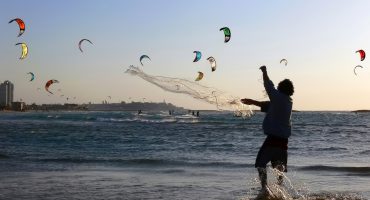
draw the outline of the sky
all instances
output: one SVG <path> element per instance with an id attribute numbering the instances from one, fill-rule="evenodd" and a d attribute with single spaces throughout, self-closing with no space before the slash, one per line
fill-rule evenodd
<path id="1" fill-rule="evenodd" d="M 173 1 L 169 0 L 99 1 L 75 0 L 51 1 L 20 0 L 16 1 L 4 0 L 0 4 L 0 82 L 11 81 L 15 86 L 15 100 L 21 99 L 27 103 L 100 103 L 104 100 L 114 103 L 124 101 L 137 101 L 168 102 L 190 109 L 216 109 L 214 106 L 185 95 L 167 92 L 137 77 L 124 73 L 129 65 L 140 66 L 139 57 L 146 53 L 152 61 L 144 61 L 143 69 L 147 74 L 195 80 L 198 71 L 203 71 L 205 75 L 200 84 L 216 88 L 238 97 L 265 100 L 259 67 L 266 64 L 270 79 L 276 84 L 287 77 L 294 82 L 295 92 L 293 96 L 293 110 L 345 110 L 370 109 L 370 60 L 361 61 L 357 49 L 370 50 L 370 1 L 361 0 L 357 1 L 333 0 L 290 1 L 200 0 Z M 18 37 L 19 28 L 16 23 L 7 24 L 13 18 L 22 18 L 26 24 L 26 30 L 22 36 Z M 20 60 L 21 48 L 14 45 L 19 42 L 26 42 L 29 48 L 28 58 Z M 51 79 L 56 79 L 60 82 L 49 87 L 55 94 L 50 96 L 44 89 L 45 82 Z M 226 26 L 231 29 L 231 40 L 224 44 L 224 35 L 219 29 Z M 217 70 L 213 73 L 206 58 L 213 55 L 217 62 Z M 87 37 L 93 44 L 83 43 L 83 54 L 78 50 L 78 41 Z M 199 62 L 193 63 L 195 50 L 202 51 L 203 57 Z M 35 73 L 35 80 L 30 82 L 28 72 Z M 288 60 L 288 66 L 279 63 L 284 58 Z M 358 65 L 364 66 L 357 69 L 357 77 L 352 70 Z"/>

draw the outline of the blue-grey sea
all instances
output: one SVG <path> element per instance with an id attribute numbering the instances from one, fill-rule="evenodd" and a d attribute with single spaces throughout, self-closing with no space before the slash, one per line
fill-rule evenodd
<path id="1" fill-rule="evenodd" d="M 144 112 L 141 116 L 134 112 L 28 112 L 22 113 L 0 112 L 0 199 L 130 199 L 197 199 L 253 199 L 258 195 L 260 187 L 254 163 L 256 155 L 265 137 L 261 129 L 264 113 L 257 113 L 249 119 L 238 118 L 227 112 L 200 112 L 200 117 L 195 117 L 186 113 L 177 113 L 170 115 L 166 112 Z M 293 130 L 289 143 L 288 171 L 283 186 L 276 186 L 275 181 L 276 172 L 269 167 L 269 184 L 272 191 L 282 196 L 278 199 L 370 199 L 370 113 L 334 112 L 294 112 L 292 116 Z"/>

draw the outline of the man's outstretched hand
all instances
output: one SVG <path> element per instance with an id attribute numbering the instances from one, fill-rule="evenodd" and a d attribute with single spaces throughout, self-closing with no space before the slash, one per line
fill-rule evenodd
<path id="1" fill-rule="evenodd" d="M 259 69 L 263 72 L 265 72 L 267 70 L 266 67 L 267 66 L 261 66 Z"/>
<path id="2" fill-rule="evenodd" d="M 254 104 L 255 101 L 251 99 L 245 98 L 240 100 L 242 101 L 241 102 L 244 104 L 250 105 Z"/>

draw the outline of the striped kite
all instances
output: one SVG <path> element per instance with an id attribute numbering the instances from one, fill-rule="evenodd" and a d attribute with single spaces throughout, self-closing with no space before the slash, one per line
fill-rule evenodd
<path id="1" fill-rule="evenodd" d="M 49 86 L 54 83 L 59 83 L 59 81 L 54 79 L 47 81 L 46 85 L 45 86 L 45 90 L 51 94 L 53 94 L 53 93 L 49 91 Z"/>
<path id="2" fill-rule="evenodd" d="M 280 62 L 280 65 L 283 61 L 286 67 L 288 63 L 288 61 L 286 59 L 282 59 Z"/>
<path id="3" fill-rule="evenodd" d="M 78 46 L 80 51 L 83 52 L 81 45 L 82 45 L 82 42 L 86 41 L 90 43 L 90 44 L 94 44 L 88 39 L 83 39 L 79 41 Z"/>
<path id="4" fill-rule="evenodd" d="M 198 81 L 202 80 L 202 79 L 204 75 L 203 73 L 199 71 L 198 73 L 198 77 L 194 80 L 197 81 Z"/>
<path id="5" fill-rule="evenodd" d="M 18 43 L 15 45 L 21 45 L 22 49 L 22 53 L 20 58 L 18 59 L 23 59 L 27 57 L 28 53 L 28 47 L 26 43 Z"/>
<path id="6" fill-rule="evenodd" d="M 142 59 L 143 60 L 145 58 L 150 59 L 148 60 L 152 60 L 148 57 L 150 56 L 144 55 L 143 54 L 140 58 L 140 62 L 143 67 Z"/>
<path id="7" fill-rule="evenodd" d="M 360 53 L 361 62 L 362 61 L 365 59 L 366 55 L 364 50 L 360 49 L 361 50 L 356 51 L 356 53 Z"/>
<path id="8" fill-rule="evenodd" d="M 215 58 L 212 57 L 212 56 L 206 59 L 210 62 L 211 66 L 212 72 L 216 70 L 216 63 Z"/>
<path id="9" fill-rule="evenodd" d="M 196 56 L 193 61 L 194 62 L 196 62 L 200 60 L 202 55 L 200 51 L 194 51 L 193 53 L 197 54 L 196 55 Z"/>
<path id="10" fill-rule="evenodd" d="M 225 36 L 224 42 L 226 43 L 229 42 L 230 38 L 231 40 L 231 32 L 229 28 L 228 27 L 224 27 L 219 30 L 222 31 L 223 31 Z"/>
<path id="11" fill-rule="evenodd" d="M 35 77 L 34 74 L 35 73 L 30 72 L 26 73 L 31 75 L 31 79 L 28 81 L 33 81 Z"/>
<path id="12" fill-rule="evenodd" d="M 16 18 L 11 20 L 10 19 L 9 24 L 15 21 L 17 22 L 20 30 L 18 36 L 19 37 L 24 33 L 25 29 L 25 24 L 22 19 Z"/>

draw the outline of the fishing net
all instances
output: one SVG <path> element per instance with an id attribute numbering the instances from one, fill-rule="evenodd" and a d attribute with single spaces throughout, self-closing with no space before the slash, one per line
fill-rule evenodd
<path id="1" fill-rule="evenodd" d="M 243 117 L 245 118 L 250 117 L 253 113 L 250 106 L 241 103 L 240 98 L 235 96 L 229 95 L 224 92 L 212 87 L 208 87 L 200 84 L 194 81 L 190 81 L 185 79 L 160 76 L 152 76 L 145 73 L 139 68 L 131 65 L 126 71 L 126 73 L 139 77 L 159 87 L 168 92 L 185 94 L 194 98 L 207 102 L 216 106 L 217 110 L 230 110 L 234 111 L 234 115 L 239 117 Z"/>

